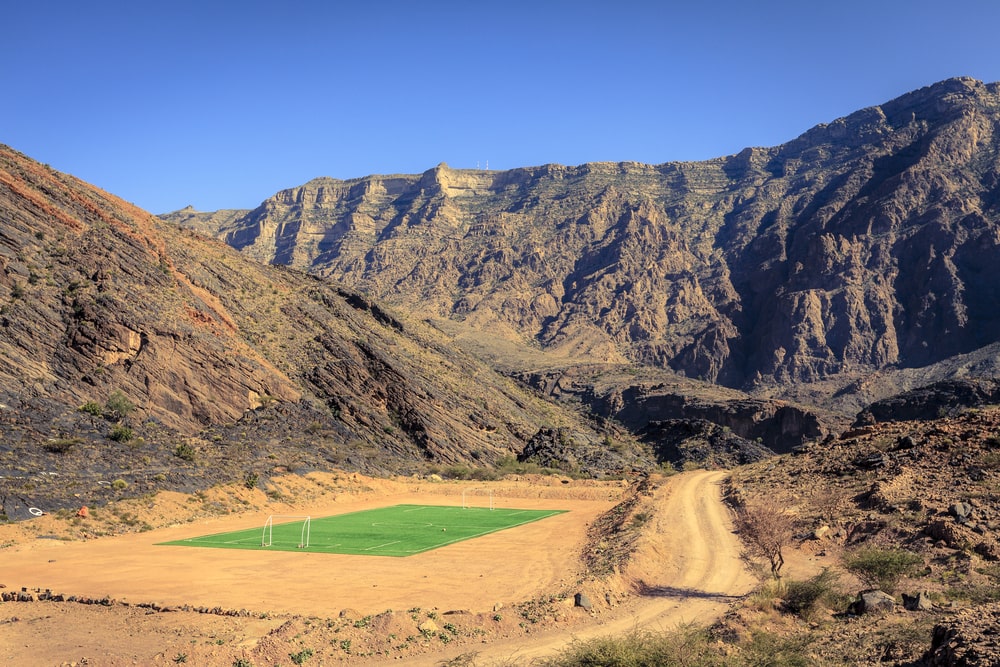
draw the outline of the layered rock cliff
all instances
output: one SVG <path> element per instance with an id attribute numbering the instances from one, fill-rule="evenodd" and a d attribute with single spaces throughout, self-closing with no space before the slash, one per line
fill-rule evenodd
<path id="1" fill-rule="evenodd" d="M 222 225 L 218 235 L 256 260 L 294 266 L 342 282 L 412 313 L 458 320 L 484 332 L 511 330 L 550 351 L 598 359 L 652 364 L 732 387 L 756 388 L 852 377 L 888 367 L 920 367 L 1000 341 L 999 283 L 991 278 L 990 265 L 1000 246 L 1000 96 L 997 85 L 953 78 L 815 128 L 779 147 L 746 149 L 740 154 L 699 163 L 550 165 L 499 172 L 451 169 L 443 164 L 419 176 L 366 177 L 348 181 L 321 178 L 275 195 L 255 210 Z"/>

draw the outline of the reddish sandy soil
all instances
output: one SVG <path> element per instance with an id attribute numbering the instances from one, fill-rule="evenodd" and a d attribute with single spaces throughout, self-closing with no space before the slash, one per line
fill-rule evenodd
<path id="1" fill-rule="evenodd" d="M 268 513 L 304 513 L 321 516 L 398 503 L 457 504 L 468 484 L 375 480 L 342 474 L 283 478 L 280 494 L 234 489 L 190 498 L 171 493 L 132 503 L 122 516 L 146 526 L 146 531 L 88 539 L 107 509 L 86 520 L 49 516 L 28 523 L 0 527 L 0 584 L 8 591 L 50 589 L 53 593 L 116 600 L 116 604 L 94 605 L 71 602 L 0 603 L 0 663 L 24 665 L 114 665 L 186 663 L 229 666 L 241 658 L 257 666 L 290 663 L 289 656 L 306 648 L 314 653 L 307 664 L 351 663 L 432 665 L 459 654 L 478 651 L 481 665 L 492 659 L 527 658 L 556 651 L 574 636 L 626 631 L 638 624 L 669 628 L 683 621 L 712 619 L 752 583 L 738 558 L 739 548 L 718 495 L 721 473 L 690 473 L 672 478 L 656 492 L 656 514 L 626 576 L 589 584 L 580 559 L 590 523 L 622 498 L 626 484 L 539 478 L 491 483 L 497 506 L 570 510 L 548 519 L 403 559 L 285 552 L 261 552 L 158 546 L 159 542 L 263 524 Z M 537 618 L 515 612 L 518 603 L 544 598 L 553 604 Z M 585 590 L 598 600 L 590 614 L 572 606 L 572 591 Z M 243 617 L 198 612 L 191 607 L 249 610 Z M 192 520 L 192 506 L 227 514 Z M 430 619 L 434 629 L 416 627 Z M 153 611 L 148 602 L 171 611 Z"/>

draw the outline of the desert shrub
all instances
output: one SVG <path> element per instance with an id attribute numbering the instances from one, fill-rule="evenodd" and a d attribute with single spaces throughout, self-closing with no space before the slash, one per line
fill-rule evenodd
<path id="1" fill-rule="evenodd" d="M 259 482 L 259 477 L 258 473 L 254 472 L 247 472 L 244 478 L 244 486 L 248 489 L 252 490 L 252 489 L 256 488 Z"/>
<path id="2" fill-rule="evenodd" d="M 186 461 L 193 462 L 196 457 L 196 451 L 194 447 L 188 443 L 179 443 L 174 450 L 174 455 L 179 458 Z"/>
<path id="3" fill-rule="evenodd" d="M 900 579 L 912 573 L 918 564 L 922 564 L 922 559 L 919 555 L 903 549 L 893 548 L 863 547 L 846 556 L 844 562 L 845 568 L 860 579 L 871 588 L 876 588 L 889 593 L 894 592 Z"/>
<path id="4" fill-rule="evenodd" d="M 290 653 L 289 656 L 293 663 L 297 665 L 301 665 L 305 663 L 313 654 L 313 650 L 309 648 L 306 648 L 296 653 Z"/>
<path id="5" fill-rule="evenodd" d="M 740 658 L 735 664 L 748 666 L 771 667 L 812 667 L 815 663 L 804 651 L 804 642 L 798 639 L 780 636 L 776 634 L 762 631 L 755 631 L 752 635 L 750 641 L 743 645 Z"/>
<path id="6" fill-rule="evenodd" d="M 233 662 L 232 667 L 254 667 L 253 663 L 249 660 L 244 658 L 240 658 Z"/>
<path id="7" fill-rule="evenodd" d="M 83 442 L 78 438 L 57 438 L 49 440 L 42 444 L 42 448 L 47 452 L 61 454 L 67 452 L 74 445 Z"/>
<path id="8" fill-rule="evenodd" d="M 538 663 L 544 667 L 572 667 L 592 665 L 606 667 L 636 667 L 648 665 L 667 667 L 696 667 L 702 665 L 723 665 L 723 657 L 705 629 L 685 627 L 668 633 L 659 633 L 637 630 L 618 636 L 599 637 L 583 641 L 576 641 L 556 656 L 542 660 Z"/>
<path id="9" fill-rule="evenodd" d="M 129 427 L 119 423 L 112 426 L 108 436 L 111 439 L 115 441 L 124 443 L 130 441 L 134 436 L 133 430 Z"/>
<path id="10" fill-rule="evenodd" d="M 798 615 L 807 620 L 813 618 L 822 605 L 831 606 L 836 605 L 843 601 L 838 587 L 839 575 L 825 567 L 820 573 L 804 581 L 787 581 L 785 587 L 784 606 L 787 611 Z"/>
<path id="11" fill-rule="evenodd" d="M 104 406 L 104 413 L 107 418 L 112 420 L 119 421 L 128 416 L 135 408 L 134 404 L 120 391 L 115 390 L 109 397 Z"/>
<path id="12" fill-rule="evenodd" d="M 119 478 L 114 480 L 111 485 L 113 489 L 121 491 L 128 488 L 128 483 L 124 480 Z"/>
<path id="13" fill-rule="evenodd" d="M 469 466 L 461 464 L 453 464 L 455 465 L 444 466 L 439 472 L 440 476 L 447 479 L 467 480 L 471 478 L 472 474 L 472 470 Z"/>
<path id="14" fill-rule="evenodd" d="M 78 408 L 78 411 L 86 413 L 96 417 L 101 417 L 104 411 L 103 407 L 98 403 L 93 401 L 88 401 Z"/>

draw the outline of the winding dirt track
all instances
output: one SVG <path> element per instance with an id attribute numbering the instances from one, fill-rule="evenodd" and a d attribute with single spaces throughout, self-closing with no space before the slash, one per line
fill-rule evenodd
<path id="1" fill-rule="evenodd" d="M 643 594 L 639 604 L 609 619 L 603 619 L 570 635 L 556 631 L 539 634 L 533 639 L 495 643 L 477 653 L 481 662 L 516 660 L 521 663 L 553 654 L 575 640 L 626 633 L 635 629 L 669 630 L 686 623 L 707 623 L 721 615 L 733 601 L 750 591 L 755 581 L 746 570 L 740 557 L 741 545 L 733 530 L 728 510 L 722 502 L 720 485 L 727 473 L 714 471 L 696 471 L 671 477 L 659 492 L 655 536 L 640 549 L 627 575 Z M 414 667 L 430 667 L 469 650 L 465 649 L 407 660 L 400 663 Z"/>

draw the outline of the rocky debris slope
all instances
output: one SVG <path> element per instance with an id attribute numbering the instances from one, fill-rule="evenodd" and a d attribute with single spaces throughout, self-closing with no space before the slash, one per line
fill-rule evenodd
<path id="1" fill-rule="evenodd" d="M 922 667 L 974 667 L 1000 664 L 1000 651 L 996 639 L 996 629 L 1000 623 L 1000 604 L 995 603 L 973 610 L 966 610 L 934 627 L 932 646 L 921 662 Z"/>
<path id="2" fill-rule="evenodd" d="M 744 504 L 767 502 L 792 514 L 796 523 L 794 546 L 800 557 L 833 568 L 841 583 L 839 591 L 852 599 L 864 586 L 844 571 L 843 555 L 864 553 L 864 549 L 887 550 L 902 549 L 917 555 L 918 563 L 883 602 L 893 601 L 890 612 L 854 616 L 864 610 L 862 603 L 830 609 L 836 616 L 814 616 L 811 630 L 800 624 L 796 631 L 818 657 L 835 663 L 876 664 L 878 655 L 890 656 L 896 664 L 989 664 L 995 653 L 988 638 L 992 636 L 1000 572 L 1000 497 L 996 492 L 1000 477 L 1000 409 L 995 405 L 955 412 L 939 418 L 881 422 L 849 430 L 836 438 L 798 448 L 797 452 L 740 468 L 733 473 L 731 495 Z M 941 626 L 933 634 L 933 649 L 921 663 L 917 661 L 932 644 L 931 626 Z"/>
<path id="3" fill-rule="evenodd" d="M 842 386 L 866 373 L 889 367 L 921 367 L 998 342 L 998 288 L 989 270 L 1000 243 L 1000 98 L 997 85 L 958 77 L 816 127 L 780 147 L 747 149 L 737 155 L 698 163 L 549 165 L 501 172 L 450 169 L 445 164 L 415 176 L 373 176 L 347 181 L 324 178 L 278 193 L 256 209 L 219 227 L 219 236 L 259 261 L 293 266 L 336 279 L 421 317 L 451 318 L 479 331 L 511 330 L 553 352 L 651 364 L 731 387 L 783 388 L 838 377 Z"/>

